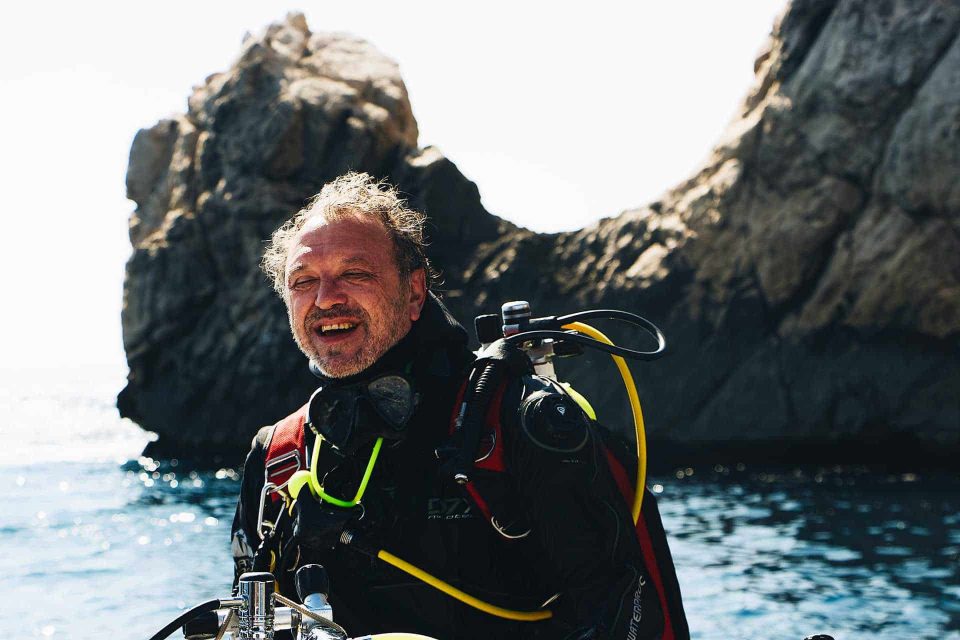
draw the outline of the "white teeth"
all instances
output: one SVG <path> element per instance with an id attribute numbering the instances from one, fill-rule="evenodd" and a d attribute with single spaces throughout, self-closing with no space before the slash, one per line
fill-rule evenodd
<path id="1" fill-rule="evenodd" d="M 325 332 L 333 330 L 341 330 L 350 329 L 357 325 L 350 323 L 341 323 L 337 324 L 321 325 L 320 328 L 320 332 Z"/>

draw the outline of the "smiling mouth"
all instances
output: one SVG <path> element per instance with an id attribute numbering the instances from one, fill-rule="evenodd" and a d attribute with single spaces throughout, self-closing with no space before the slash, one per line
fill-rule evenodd
<path id="1" fill-rule="evenodd" d="M 350 333 L 356 329 L 358 325 L 356 323 L 348 322 L 340 322 L 338 323 L 322 323 L 316 327 L 314 330 L 316 334 L 322 337 L 331 337 L 342 336 Z"/>

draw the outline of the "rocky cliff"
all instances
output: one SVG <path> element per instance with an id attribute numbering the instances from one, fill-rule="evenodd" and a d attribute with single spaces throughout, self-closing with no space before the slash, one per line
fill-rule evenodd
<path id="1" fill-rule="evenodd" d="M 348 169 L 364 170 L 393 180 L 430 218 L 434 257 L 445 273 L 448 302 L 461 319 L 496 310 L 502 301 L 524 297 L 542 314 L 605 306 L 636 310 L 661 324 L 670 339 L 670 357 L 634 367 L 654 446 L 667 458 L 755 457 L 852 460 L 947 455 L 960 451 L 960 192 L 960 5 L 948 2 L 799 0 L 788 6 L 755 64 L 756 81 L 739 114 L 701 171 L 654 202 L 574 233 L 536 234 L 509 224 L 483 210 L 476 187 L 435 149 L 417 149 L 417 126 L 395 64 L 358 39 L 311 33 L 299 15 L 246 42 L 236 65 L 194 89 L 187 113 L 139 132 L 131 149 L 127 195 L 138 204 L 130 225 L 134 253 L 127 266 L 123 328 L 131 376 L 118 402 L 122 413 L 161 435 L 153 451 L 168 456 L 217 449 L 244 450 L 254 430 L 301 404 L 313 384 L 288 334 L 284 309 L 256 268 L 266 237 L 325 182 Z M 603 358 L 590 355 L 568 375 L 599 407 L 600 418 L 615 424 L 624 407 L 621 390 L 593 372 Z M 626 344 L 639 338 L 612 330 Z"/>

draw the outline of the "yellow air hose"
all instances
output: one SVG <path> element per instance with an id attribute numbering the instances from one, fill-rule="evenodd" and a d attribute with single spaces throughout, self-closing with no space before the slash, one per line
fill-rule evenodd
<path id="1" fill-rule="evenodd" d="M 633 416 L 636 435 L 636 446 L 638 463 L 635 493 L 632 509 L 632 516 L 635 524 L 639 520 L 644 492 L 647 465 L 644 422 L 640 404 L 634 381 L 627 364 L 621 356 L 611 355 L 622 377 L 628 396 Z M 565 330 L 574 330 L 609 345 L 613 345 L 612 341 L 600 331 L 588 325 L 578 322 L 574 322 L 561 326 Z"/>
<path id="2" fill-rule="evenodd" d="M 552 618 L 552 612 L 548 610 L 525 612 L 512 610 L 496 606 L 483 601 L 460 590 L 419 568 L 384 550 L 380 550 L 376 553 L 378 558 L 462 602 L 479 610 L 494 616 L 519 621 L 537 621 Z"/>

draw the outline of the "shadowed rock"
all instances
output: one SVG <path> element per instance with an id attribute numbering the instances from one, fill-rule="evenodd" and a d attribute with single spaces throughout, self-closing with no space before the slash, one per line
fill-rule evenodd
<path id="1" fill-rule="evenodd" d="M 497 309 L 506 299 L 529 299 L 541 315 L 604 306 L 637 310 L 665 328 L 672 353 L 659 362 L 634 366 L 654 451 L 708 459 L 730 455 L 766 459 L 893 459 L 905 455 L 948 455 L 960 449 L 960 193 L 955 176 L 960 175 L 960 6 L 944 3 L 805 1 L 790 4 L 756 63 L 756 81 L 738 115 L 700 172 L 653 203 L 573 233 L 536 234 L 504 222 L 483 210 L 476 187 L 435 149 L 417 150 L 415 122 L 396 65 L 354 37 L 311 34 L 299 15 L 247 41 L 236 65 L 195 90 L 187 113 L 138 133 L 131 152 L 127 194 L 138 204 L 130 222 L 134 254 L 127 267 L 123 328 L 131 375 L 119 399 L 120 411 L 161 436 L 155 452 L 177 454 L 216 447 L 242 451 L 256 427 L 273 421 L 302 403 L 313 385 L 287 329 L 284 308 L 256 267 L 267 236 L 326 181 L 351 168 L 394 180 L 431 219 L 434 257 L 445 273 L 448 303 L 462 320 Z M 601 420 L 628 428 L 626 406 L 605 356 L 589 355 L 562 371 L 598 406 Z M 640 338 L 611 329 L 628 346 Z"/>

